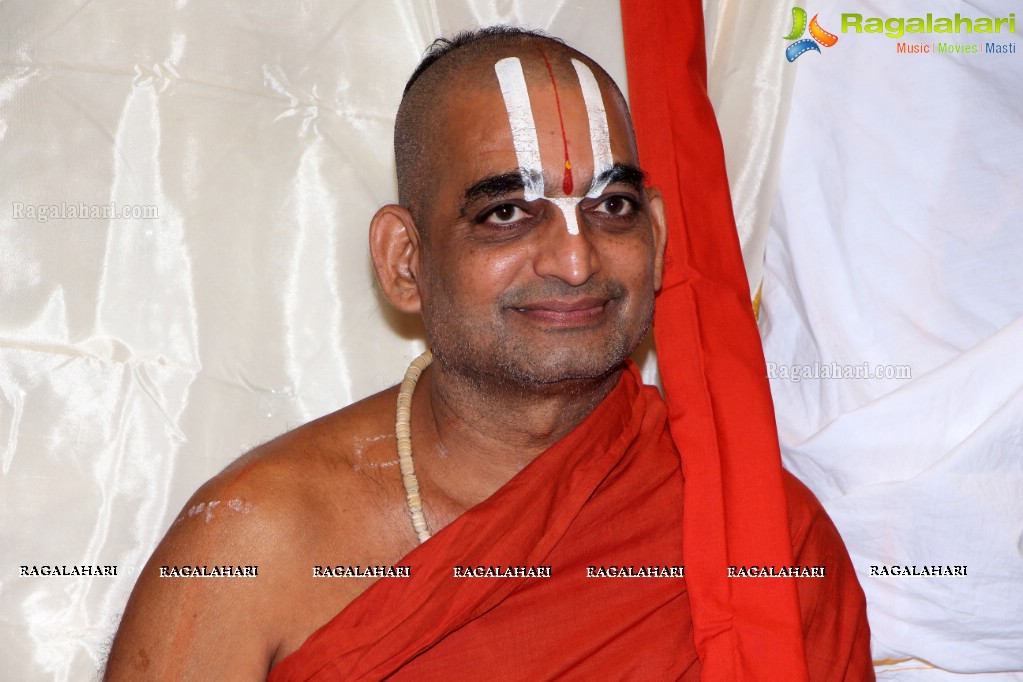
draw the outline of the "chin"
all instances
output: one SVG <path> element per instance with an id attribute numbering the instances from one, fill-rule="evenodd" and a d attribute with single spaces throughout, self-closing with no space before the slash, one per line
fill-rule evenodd
<path id="1" fill-rule="evenodd" d="M 651 315 L 644 320 L 618 320 L 599 329 L 579 330 L 568 334 L 531 330 L 514 333 L 499 327 L 479 327 L 468 333 L 453 334 L 450 328 L 435 336 L 428 335 L 435 359 L 447 369 L 477 382 L 503 384 L 521 391 L 552 390 L 560 383 L 567 388 L 604 380 L 619 370 L 648 332 Z"/>
<path id="2" fill-rule="evenodd" d="M 629 352 L 623 352 L 619 349 L 605 348 L 602 353 L 596 354 L 582 352 L 576 348 L 565 348 L 558 351 L 538 352 L 528 357 L 508 358 L 500 364 L 502 371 L 516 383 L 538 385 L 550 385 L 568 382 L 592 381 L 605 379 L 621 368 L 629 356 Z"/>

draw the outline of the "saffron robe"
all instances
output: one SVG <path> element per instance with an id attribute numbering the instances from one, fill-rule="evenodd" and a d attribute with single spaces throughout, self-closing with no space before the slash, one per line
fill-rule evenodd
<path id="1" fill-rule="evenodd" d="M 681 526 L 683 487 L 679 456 L 668 429 L 666 408 L 655 388 L 643 386 L 637 369 L 630 363 L 613 392 L 576 428 L 491 496 L 451 523 L 399 562 L 412 568 L 410 578 L 384 578 L 377 581 L 270 672 L 269 680 L 391 680 L 699 679 L 700 664 L 697 658 L 685 579 L 676 577 L 641 578 L 589 577 L 586 569 L 683 565 Z M 796 580 L 808 597 L 802 608 L 809 646 L 828 673 L 813 679 L 865 679 L 856 672 L 870 666 L 863 597 L 840 539 L 813 496 L 790 477 L 795 553 L 801 563 L 827 566 L 826 578 L 748 578 L 744 580 Z M 551 577 L 513 578 L 454 577 L 456 566 L 551 566 Z"/>
<path id="2" fill-rule="evenodd" d="M 808 647 L 805 581 L 730 580 L 715 569 L 722 563 L 788 565 L 794 561 L 790 519 L 794 524 L 793 483 L 783 471 L 767 373 L 729 196 L 724 155 L 707 89 L 706 49 L 701 0 L 620 0 L 631 106 L 640 158 L 651 184 L 662 191 L 668 228 L 663 284 L 657 299 L 654 328 L 661 379 L 667 399 L 672 438 L 683 454 L 682 469 L 687 485 L 683 524 L 694 632 L 704 682 L 800 682 L 817 678 L 822 651 Z M 869 669 L 855 679 L 873 679 Z"/>

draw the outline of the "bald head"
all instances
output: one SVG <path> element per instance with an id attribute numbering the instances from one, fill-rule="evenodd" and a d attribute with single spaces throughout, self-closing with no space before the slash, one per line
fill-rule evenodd
<path id="1" fill-rule="evenodd" d="M 652 318 L 654 295 L 660 281 L 666 232 L 662 203 L 658 190 L 646 186 L 624 97 L 604 70 L 587 57 L 553 39 L 510 29 L 490 29 L 453 39 L 432 51 L 410 81 L 396 121 L 395 142 L 401 205 L 381 206 L 370 225 L 371 252 L 383 294 L 401 311 L 421 314 L 433 356 L 443 371 L 477 385 L 500 384 L 518 391 L 545 391 L 556 384 L 569 390 L 578 381 L 599 383 L 612 376 L 644 336 Z"/>
<path id="2" fill-rule="evenodd" d="M 595 91 L 590 97 L 608 97 L 623 114 L 628 126 L 628 143 L 634 150 L 634 141 L 626 103 L 621 91 L 607 73 L 588 57 L 558 40 L 542 33 L 502 26 L 495 26 L 461 33 L 451 39 L 440 39 L 434 43 L 407 83 L 395 124 L 394 142 L 400 202 L 420 221 L 426 201 L 433 196 L 431 185 L 444 166 L 447 151 L 443 143 L 459 125 L 459 121 L 475 114 L 460 106 L 470 93 L 504 93 L 508 106 L 508 92 L 517 90 L 514 83 L 522 82 L 521 93 L 528 110 L 529 98 L 524 85 L 528 82 L 530 91 L 546 88 L 555 90 L 554 103 L 561 109 L 557 88 L 578 90 L 584 78 L 589 78 Z M 565 143 L 565 163 L 569 164 L 567 139 Z M 510 124 L 514 130 L 516 123 L 509 109 Z"/>

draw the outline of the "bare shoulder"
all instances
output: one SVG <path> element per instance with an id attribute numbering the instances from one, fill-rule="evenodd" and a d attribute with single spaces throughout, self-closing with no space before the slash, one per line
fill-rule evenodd
<path id="1" fill-rule="evenodd" d="M 803 626 L 810 680 L 874 680 L 870 647 L 869 626 L 866 617 L 866 601 L 848 552 L 838 530 L 817 498 L 797 477 L 783 470 L 795 564 L 810 569 L 811 577 L 801 577 L 795 581 Z"/>
<path id="2" fill-rule="evenodd" d="M 302 541 L 312 541 L 319 549 L 325 542 L 334 545 L 352 537 L 360 543 L 366 523 L 377 520 L 380 514 L 370 514 L 366 506 L 379 505 L 400 479 L 394 475 L 397 466 L 393 420 L 396 391 L 389 389 L 298 428 L 242 456 L 199 489 L 175 524 L 196 525 L 188 523 L 195 515 L 207 519 L 222 519 L 241 530 L 252 530 L 265 539 L 266 533 L 285 534 L 289 539 L 285 544 L 290 555 Z M 316 531 L 330 527 L 327 535 Z"/>
<path id="3" fill-rule="evenodd" d="M 264 680 L 270 667 L 301 643 L 367 586 L 360 581 L 332 581 L 313 578 L 316 565 L 394 563 L 414 545 L 414 535 L 405 528 L 400 480 L 394 458 L 393 413 L 395 391 L 390 389 L 296 429 L 244 455 L 198 489 L 180 512 L 140 575 L 125 612 L 108 663 L 106 679 L 174 679 L 209 677 Z"/>

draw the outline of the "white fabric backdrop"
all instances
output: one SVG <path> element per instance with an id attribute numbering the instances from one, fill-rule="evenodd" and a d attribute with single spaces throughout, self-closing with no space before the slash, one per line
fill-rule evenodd
<path id="1" fill-rule="evenodd" d="M 934 667 L 958 673 L 991 673 L 968 679 L 1023 680 L 1023 514 L 1023 184 L 1023 57 L 1019 54 L 897 54 L 896 39 L 848 33 L 833 47 L 799 57 L 783 154 L 780 185 L 768 239 L 761 321 L 767 360 L 781 366 L 825 364 L 910 367 L 911 379 L 771 380 L 786 465 L 814 489 L 841 530 L 866 593 L 875 659 L 916 659 L 883 667 L 882 679 L 951 680 Z M 842 11 L 880 17 L 935 16 L 1004 17 L 1017 6 L 997 0 L 921 2 L 865 0 L 813 3 L 823 27 L 837 33 Z M 967 577 L 870 577 L 870 565 L 967 565 Z M 905 37 L 911 41 L 979 42 L 980 34 Z M 1020 33 L 987 38 L 1020 44 Z"/>
<path id="2" fill-rule="evenodd" d="M 704 0 L 705 27 L 707 36 L 708 66 L 708 93 L 715 110 L 721 131 L 736 222 L 751 292 L 754 298 L 762 281 L 766 238 L 778 182 L 782 148 L 795 71 L 785 60 L 777 28 L 792 22 L 790 5 L 778 2 L 745 2 L 741 0 Z"/>
<path id="3" fill-rule="evenodd" d="M 403 82 L 432 37 L 466 26 L 504 21 L 548 29 L 599 60 L 626 87 L 617 2 L 610 0 L 255 2 L 240 4 L 106 0 L 66 3 L 9 0 L 0 5 L 0 425 L 0 647 L 6 656 L 2 680 L 88 680 L 101 660 L 138 570 L 191 491 L 241 452 L 286 430 L 395 382 L 421 346 L 415 324 L 390 314 L 372 289 L 365 234 L 372 211 L 395 196 L 389 133 Z M 767 275 L 773 303 L 765 323 L 770 361 L 805 361 L 808 337 L 835 358 L 874 359 L 860 343 L 865 322 L 852 305 L 838 327 L 819 301 L 846 290 L 834 283 L 835 259 L 824 265 L 792 209 L 806 173 L 834 194 L 835 157 L 809 130 L 843 141 L 842 160 L 867 130 L 913 128 L 911 99 L 860 115 L 852 131 L 834 111 L 814 111 L 810 58 L 822 57 L 819 78 L 840 93 L 848 79 L 854 97 L 897 93 L 857 74 L 862 65 L 840 50 L 783 63 L 788 5 L 711 0 L 707 7 L 712 98 L 719 109 L 745 260 L 755 289 L 769 220 L 774 228 Z M 879 555 L 868 531 L 878 528 L 873 507 L 862 518 L 831 486 L 833 468 L 849 479 L 888 471 L 920 433 L 950 441 L 1006 404 L 1000 417 L 987 419 L 998 478 L 1008 487 L 1012 453 L 1018 466 L 1020 409 L 1006 398 L 1020 378 L 1006 369 L 991 380 L 1002 390 L 957 400 L 960 386 L 991 386 L 973 370 L 1011 357 L 1008 336 L 982 358 L 892 407 L 871 403 L 881 424 L 910 422 L 920 411 L 940 415 L 940 397 L 970 417 L 953 434 L 921 423 L 910 433 L 851 426 L 878 447 L 867 467 L 844 466 L 850 447 L 803 447 L 825 424 L 823 407 L 833 404 L 853 413 L 865 385 L 829 386 L 828 402 L 809 384 L 773 384 L 788 461 L 827 501 L 860 566 Z M 992 201 L 949 199 L 987 239 L 976 255 L 988 279 L 1006 286 L 956 303 L 958 312 L 993 311 L 982 330 L 1006 329 L 1019 282 L 1004 263 L 1021 254 L 1006 227 L 1019 222 L 1019 166 L 989 173 L 981 155 L 933 143 L 938 169 L 964 153 L 973 163 L 954 175 Z M 934 594 L 877 592 L 866 583 L 878 653 L 926 656 L 934 624 L 948 619 Z M 876 290 L 862 305 L 894 308 L 880 292 L 893 288 L 914 297 L 905 311 L 949 279 L 968 283 L 975 270 L 950 246 L 939 278 L 876 268 Z M 69 204 L 157 207 L 159 219 L 15 219 L 16 208 Z M 974 93 L 998 92 L 1017 72 L 932 63 L 931 88 L 963 72 L 953 84 Z M 21 564 L 117 564 L 117 578 L 19 577 Z M 952 657 L 961 643 L 981 637 L 967 654 L 981 663 L 996 660 L 998 638 L 946 624 L 941 644 Z M 907 335 L 892 357 L 911 352 L 917 381 L 916 350 L 971 349 L 966 333 L 961 339 Z M 886 175 L 853 178 L 865 190 L 848 202 L 903 202 Z M 1010 555 L 1011 522 L 1002 516 L 974 536 L 993 540 L 1002 559 Z M 799 68 L 793 122 L 787 132 L 781 198 L 771 219 L 792 81 Z M 1002 109 L 984 114 L 989 136 L 1006 129 L 1014 93 L 1007 91 Z M 843 223 L 810 204 L 803 210 L 851 230 L 878 218 L 869 212 Z M 982 480 L 938 468 L 939 491 Z M 920 538 L 944 532 L 943 516 L 918 516 Z M 849 247 L 849 270 L 876 256 Z M 943 319 L 955 295 L 928 299 Z M 987 582 L 987 599 L 1015 579 Z M 985 508 L 991 517 L 1013 509 L 1005 504 Z M 653 355 L 644 354 L 647 378 L 654 376 Z M 985 552 L 952 563 L 984 563 Z M 909 540 L 893 530 L 889 547 Z M 1021 640 L 1009 626 L 1009 650 Z M 878 168 L 900 157 L 880 155 Z"/>
<path id="4" fill-rule="evenodd" d="M 618 1 L 424 2 L 365 0 L 302 2 L 48 2 L 13 0 L 0 4 L 0 354 L 0 548 L 0 645 L 3 680 L 88 680 L 99 665 L 139 569 L 187 498 L 198 485 L 251 446 L 399 381 L 408 363 L 423 348 L 415 324 L 392 315 L 374 292 L 366 243 L 368 222 L 375 209 L 396 197 L 391 144 L 393 118 L 405 80 L 434 36 L 499 20 L 546 29 L 594 56 L 625 86 Z M 160 218 L 152 220 L 17 220 L 15 204 L 62 204 L 156 206 Z M 19 565 L 117 564 L 117 577 L 20 577 Z"/>

